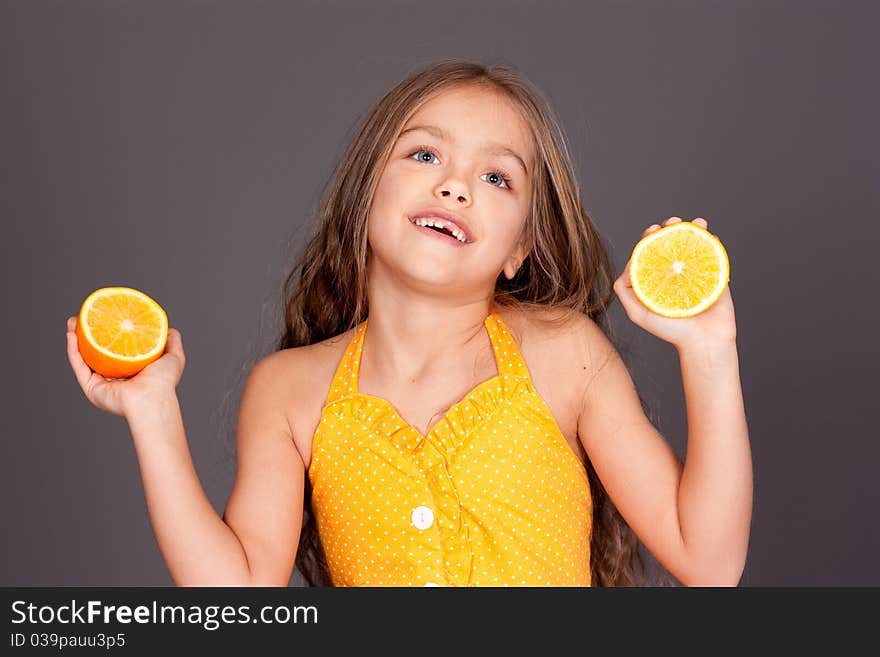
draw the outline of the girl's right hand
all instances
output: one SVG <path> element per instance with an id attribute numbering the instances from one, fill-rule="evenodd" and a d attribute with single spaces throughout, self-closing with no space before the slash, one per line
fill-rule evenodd
<path id="1" fill-rule="evenodd" d="M 67 321 L 67 351 L 69 362 L 78 382 L 86 397 L 95 407 L 113 414 L 125 417 L 133 408 L 167 396 L 174 393 L 185 366 L 185 357 L 180 331 L 169 327 L 165 351 L 162 356 L 131 377 L 124 379 L 111 379 L 94 372 L 84 361 L 79 350 L 75 332 L 77 317 L 70 317 Z"/>

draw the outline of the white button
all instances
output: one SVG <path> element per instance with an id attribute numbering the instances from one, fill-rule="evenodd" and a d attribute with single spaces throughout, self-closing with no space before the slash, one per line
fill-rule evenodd
<path id="1" fill-rule="evenodd" d="M 436 583 L 432 582 L 426 582 L 424 585 L 424 587 L 439 587 L 440 585 Z"/>
<path id="2" fill-rule="evenodd" d="M 412 513 L 412 524 L 417 528 L 421 530 L 427 529 L 433 524 L 434 516 L 433 512 L 428 506 L 419 506 L 414 509 Z"/>

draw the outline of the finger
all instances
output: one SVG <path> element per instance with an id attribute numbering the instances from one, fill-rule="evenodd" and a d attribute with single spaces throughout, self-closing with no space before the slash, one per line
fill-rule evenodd
<path id="1" fill-rule="evenodd" d="M 660 229 L 660 225 L 655 223 L 650 226 L 643 231 L 642 237 L 646 236 L 651 233 L 655 231 Z"/>
<path id="2" fill-rule="evenodd" d="M 85 362 L 79 352 L 76 335 L 72 332 L 68 332 L 66 337 L 67 341 L 67 355 L 77 381 L 84 391 L 87 389 L 87 384 L 92 374 L 92 370 Z"/>
<path id="3" fill-rule="evenodd" d="M 637 308 L 636 304 L 637 300 L 631 288 L 627 273 L 626 277 L 622 276 L 615 284 L 613 288 L 622 306 L 628 317 L 633 318 Z"/>
<path id="4" fill-rule="evenodd" d="M 76 327 L 76 317 L 69 317 L 67 320 L 67 330 L 70 331 L 75 331 Z"/>
<path id="5" fill-rule="evenodd" d="M 708 224 L 708 223 L 704 218 L 698 217 L 693 220 L 693 223 L 696 223 L 700 225 L 704 228 L 707 228 Z"/>
<path id="6" fill-rule="evenodd" d="M 181 361 L 185 363 L 185 354 L 182 343 L 182 335 L 179 330 L 173 328 L 169 328 L 168 333 L 168 337 L 166 345 L 166 351 L 178 357 Z"/>
<path id="7" fill-rule="evenodd" d="M 627 262 L 627 263 L 623 271 L 616 281 L 615 281 L 613 286 L 616 291 L 618 287 L 619 288 L 631 288 L 631 283 L 629 274 L 630 264 L 631 260 Z"/>
<path id="8" fill-rule="evenodd" d="M 663 227 L 676 223 L 680 222 L 683 220 L 679 217 L 671 217 L 669 218 L 663 222 Z"/>

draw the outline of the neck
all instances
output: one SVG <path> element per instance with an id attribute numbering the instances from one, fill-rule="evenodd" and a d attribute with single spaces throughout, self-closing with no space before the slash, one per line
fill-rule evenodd
<path id="1" fill-rule="evenodd" d="M 368 286 L 369 318 L 363 349 L 374 379 L 380 381 L 414 384 L 429 382 L 472 370 L 477 358 L 487 345 L 491 348 L 485 329 L 485 319 L 493 309 L 490 299 L 482 298 L 469 301 L 451 301 L 438 296 L 428 296 L 383 283 L 374 276 Z"/>

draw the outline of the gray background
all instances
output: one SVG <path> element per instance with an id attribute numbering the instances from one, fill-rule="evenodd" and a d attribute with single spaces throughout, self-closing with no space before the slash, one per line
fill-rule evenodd
<path id="1" fill-rule="evenodd" d="M 866 2 L 367 2 L 4 2 L 0 3 L 0 136 L 4 384 L 0 468 L 3 539 L 0 585 L 164 586 L 172 584 L 152 533 L 133 446 L 125 421 L 92 408 L 77 385 L 65 356 L 65 323 L 92 289 L 107 285 L 130 285 L 155 296 L 184 337 L 188 363 L 178 391 L 195 466 L 212 504 L 222 514 L 234 481 L 234 425 L 243 378 L 256 359 L 268 352 L 281 326 L 278 313 L 282 280 L 302 242 L 304 227 L 355 125 L 381 94 L 409 72 L 442 56 L 512 63 L 541 87 L 560 115 L 575 157 L 586 206 L 610 246 L 618 274 L 644 227 L 672 216 L 704 216 L 730 252 L 743 386 L 755 467 L 755 502 L 750 550 L 743 586 L 880 585 L 877 462 L 877 319 L 878 173 L 877 8 Z M 612 317 L 627 343 L 635 383 L 659 414 L 659 427 L 681 457 L 685 454 L 687 425 L 676 350 L 632 325 L 616 301 Z"/>

